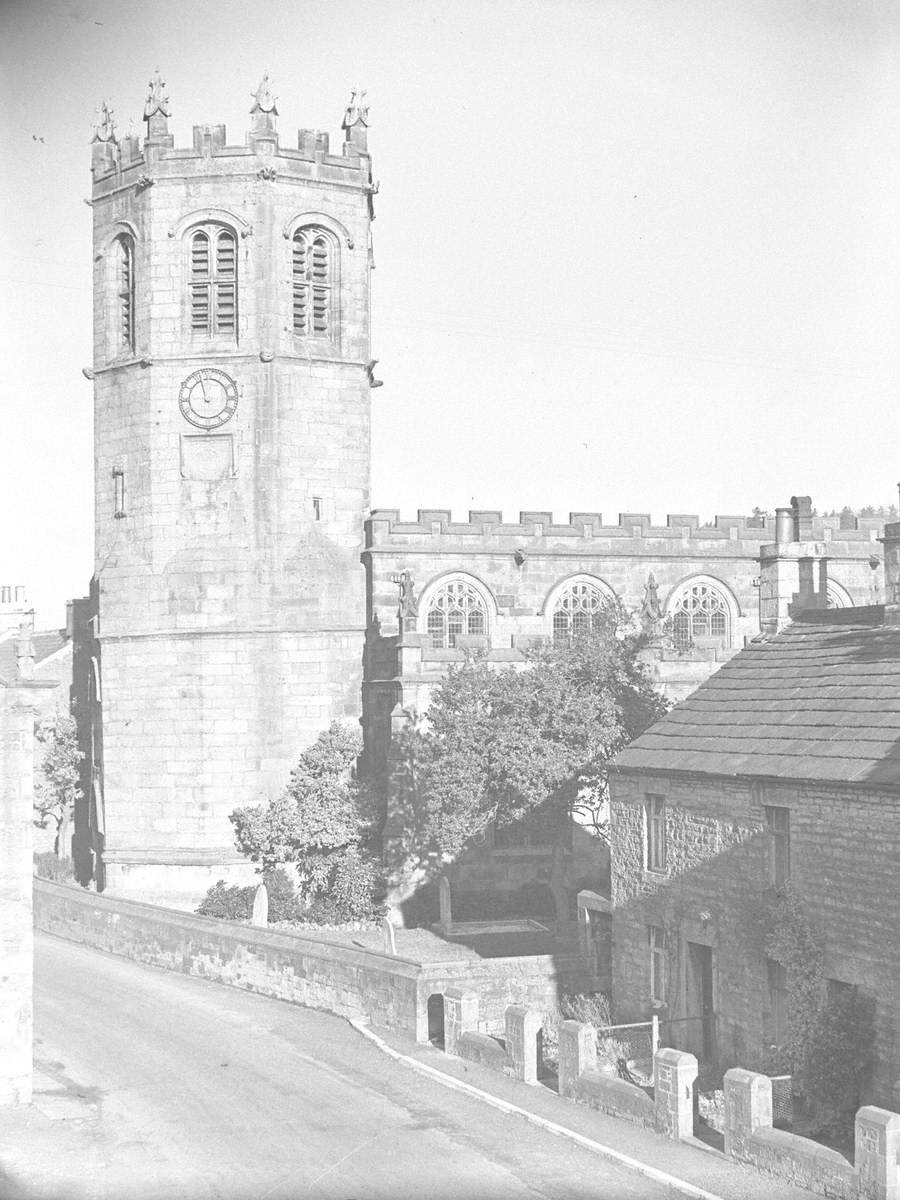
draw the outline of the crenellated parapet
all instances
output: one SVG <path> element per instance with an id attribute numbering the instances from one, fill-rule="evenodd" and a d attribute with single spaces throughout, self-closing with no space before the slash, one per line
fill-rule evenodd
<path id="1" fill-rule="evenodd" d="M 506 522 L 499 510 L 470 510 L 467 521 L 455 521 L 449 509 L 418 509 L 415 521 L 402 520 L 397 509 L 374 509 L 366 525 L 366 545 L 368 549 L 431 541 L 487 539 L 494 544 L 540 540 L 546 545 L 555 540 L 564 543 L 614 541 L 632 540 L 671 543 L 672 553 L 682 553 L 686 544 L 696 544 L 706 550 L 720 546 L 728 555 L 745 552 L 758 553 L 760 545 L 775 540 L 775 519 L 735 515 L 717 515 L 712 523 L 702 524 L 696 514 L 668 514 L 664 525 L 654 524 L 649 513 L 620 513 L 616 524 L 604 524 L 602 514 L 595 512 L 571 512 L 567 523 L 557 523 L 550 511 L 520 511 L 518 522 Z M 874 554 L 883 523 L 875 518 L 855 519 L 853 528 L 845 528 L 846 520 L 839 517 L 812 517 L 808 539 L 832 545 L 836 553 L 858 553 L 861 548 L 871 546 Z"/>
<path id="2" fill-rule="evenodd" d="M 263 179 L 314 180 L 323 184 L 349 186 L 366 190 L 370 200 L 377 190 L 372 180 L 367 141 L 368 107 L 364 102 L 365 92 L 355 87 L 343 118 L 344 140 L 339 154 L 331 152 L 328 133 L 309 129 L 299 129 L 295 146 L 283 145 L 278 132 L 276 98 L 267 73 L 251 96 L 250 125 L 242 145 L 228 145 L 225 125 L 203 124 L 194 126 L 191 147 L 177 147 L 167 125 L 172 109 L 158 69 L 152 78 L 144 108 L 145 135 L 142 139 L 132 134 L 119 138 L 109 100 L 99 106 L 94 129 L 92 160 L 94 198 L 122 188 L 148 186 L 139 182 L 142 177 L 157 175 L 221 174 L 227 162 L 230 174 L 239 178 L 242 168 L 250 175 L 256 175 L 260 168 L 251 161 L 260 156 L 273 160 Z"/>

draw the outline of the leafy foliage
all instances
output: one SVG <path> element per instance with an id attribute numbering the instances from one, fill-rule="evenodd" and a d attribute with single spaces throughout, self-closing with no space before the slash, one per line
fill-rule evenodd
<path id="1" fill-rule="evenodd" d="M 788 988 L 788 1037 L 784 1046 L 776 1049 L 782 1053 L 801 1093 L 817 1114 L 820 1124 L 847 1133 L 860 1102 L 861 1092 L 872 1068 L 874 1055 L 874 1000 L 849 986 L 826 999 L 822 972 L 823 956 L 820 943 L 796 895 L 789 886 L 777 894 L 769 910 L 765 947 L 766 953 L 785 968 Z"/>
<path id="2" fill-rule="evenodd" d="M 85 755 L 78 749 L 75 719 L 67 712 L 57 708 L 38 722 L 35 729 L 35 738 L 39 751 L 34 790 L 34 824 L 40 828 L 47 828 L 52 822 L 56 832 L 55 851 L 60 858 L 68 859 L 68 828 L 74 814 L 74 803 L 83 796 L 79 784 L 79 764 Z"/>
<path id="3" fill-rule="evenodd" d="M 54 851 L 48 851 L 34 854 L 34 874 L 39 877 L 60 883 L 76 883 L 75 877 L 71 859 L 60 859 Z"/>
<path id="4" fill-rule="evenodd" d="M 475 656 L 452 670 L 435 689 L 426 715 L 402 733 L 392 778 L 391 842 L 396 854 L 394 873 L 399 890 L 409 890 L 460 854 L 468 841 L 494 823 L 501 827 L 519 819 L 553 797 L 573 811 L 597 818 L 605 801 L 607 769 L 611 758 L 666 710 L 666 703 L 654 689 L 639 657 L 646 638 L 631 629 L 622 610 L 611 604 L 592 630 L 561 644 L 542 644 L 528 651 L 525 669 L 496 670 Z"/>
<path id="5" fill-rule="evenodd" d="M 873 998 L 860 993 L 857 988 L 849 988 L 827 1001 L 820 1013 L 817 1028 L 810 1044 L 807 1062 L 807 1089 L 810 1098 L 819 1111 L 823 1122 L 839 1129 L 851 1127 L 861 1100 L 861 1093 L 873 1067 L 875 1034 L 874 1027 L 875 1003 Z"/>
<path id="6" fill-rule="evenodd" d="M 228 885 L 220 879 L 207 893 L 197 910 L 197 914 L 233 921 L 249 920 L 252 914 L 256 886 Z M 264 871 L 262 879 L 268 894 L 268 923 L 298 919 L 302 911 L 294 884 L 284 870 Z"/>
<path id="7" fill-rule="evenodd" d="M 224 880 L 219 880 L 207 892 L 199 907 L 195 910 L 198 915 L 213 917 L 219 919 L 233 921 L 248 920 L 252 914 L 253 898 L 256 889 L 252 886 L 227 885 Z"/>
<path id="8" fill-rule="evenodd" d="M 770 958 L 785 968 L 788 993 L 788 1035 L 783 1049 L 792 1073 L 803 1080 L 807 1069 L 810 1050 L 817 1032 L 823 984 L 822 969 L 822 951 L 800 901 L 789 885 L 776 895 L 769 911 L 764 951 Z"/>
<path id="9" fill-rule="evenodd" d="M 359 728 L 335 721 L 300 758 L 285 792 L 267 805 L 240 808 L 231 814 L 239 849 L 268 872 L 285 862 L 294 864 L 307 904 L 292 919 L 328 921 L 356 920 L 372 912 L 378 883 L 377 867 L 363 845 L 367 829 L 363 800 L 353 767 L 363 747 Z"/>

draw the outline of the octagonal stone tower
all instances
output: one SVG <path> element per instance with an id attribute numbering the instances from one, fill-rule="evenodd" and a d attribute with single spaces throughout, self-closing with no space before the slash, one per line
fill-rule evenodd
<path id="1" fill-rule="evenodd" d="M 87 757 L 75 839 L 79 872 L 118 893 L 192 907 L 216 878 L 244 878 L 250 870 L 235 850 L 228 813 L 281 790 L 300 752 L 336 717 L 358 714 L 366 597 L 359 552 L 369 497 L 369 417 L 372 376 L 369 337 L 372 183 L 363 94 L 355 91 L 344 117 L 342 153 L 330 154 L 327 134 L 300 130 L 296 149 L 283 147 L 276 130 L 277 105 L 266 76 L 254 96 L 246 145 L 228 146 L 223 125 L 195 126 L 192 148 L 176 148 L 168 130 L 169 100 L 157 71 L 145 107 L 146 137 L 117 137 L 109 105 L 102 105 L 93 143 L 95 441 L 95 571 L 91 600 L 76 603 L 75 624 L 81 640 L 74 701 Z"/>

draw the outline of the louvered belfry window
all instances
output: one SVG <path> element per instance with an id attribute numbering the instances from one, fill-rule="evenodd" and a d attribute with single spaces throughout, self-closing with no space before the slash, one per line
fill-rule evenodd
<path id="1" fill-rule="evenodd" d="M 221 226 L 209 225 L 195 230 L 190 237 L 190 284 L 191 330 L 194 335 L 234 337 L 237 327 L 237 254 L 236 239 L 232 231 Z"/>
<path id="2" fill-rule="evenodd" d="M 329 338 L 333 335 L 332 298 L 334 279 L 334 247 L 331 237 L 324 231 L 315 227 L 304 227 L 297 230 L 293 238 L 293 330 L 295 335 Z"/>
<path id="3" fill-rule="evenodd" d="M 135 285 L 134 262 L 134 241 L 129 235 L 122 235 L 117 240 L 116 280 L 118 341 L 120 349 L 126 352 L 133 351 L 135 346 Z"/>

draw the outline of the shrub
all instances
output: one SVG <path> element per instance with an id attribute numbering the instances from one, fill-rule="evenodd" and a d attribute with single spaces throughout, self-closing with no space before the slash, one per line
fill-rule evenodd
<path id="1" fill-rule="evenodd" d="M 562 996 L 557 1007 L 547 1012 L 542 1033 L 543 1054 L 545 1062 L 554 1063 L 558 1061 L 558 1033 L 560 1022 L 567 1020 L 573 1020 L 592 1025 L 598 1030 L 606 1028 L 612 1024 L 609 998 L 602 993 L 566 995 Z M 598 1067 L 610 1073 L 617 1071 L 620 1061 L 624 1060 L 630 1068 L 634 1068 L 630 1044 L 608 1036 L 597 1036 Z"/>
<path id="2" fill-rule="evenodd" d="M 822 1125 L 840 1134 L 852 1129 L 855 1113 L 861 1102 L 861 1095 L 873 1067 L 875 1034 L 874 1025 L 875 1004 L 873 999 L 854 988 L 850 988 L 828 1000 L 821 1011 L 817 1027 L 809 1047 L 806 1083 L 808 1097 L 817 1110 Z"/>
<path id="3" fill-rule="evenodd" d="M 341 859 L 336 869 L 332 885 L 332 898 L 336 909 L 344 915 L 340 919 L 344 921 L 370 919 L 376 914 L 376 892 L 380 883 L 379 872 L 373 859 L 364 857 L 357 848 L 351 848 Z"/>
<path id="4" fill-rule="evenodd" d="M 264 872 L 262 882 L 266 885 L 268 896 L 268 923 L 297 920 L 302 910 L 302 905 L 293 881 L 287 871 L 282 868 Z"/>
<path id="5" fill-rule="evenodd" d="M 34 874 L 39 877 L 62 883 L 76 883 L 71 859 L 60 859 L 54 851 L 48 851 L 34 854 Z"/>
<path id="6" fill-rule="evenodd" d="M 239 921 L 251 919 L 257 885 L 228 885 L 220 879 L 207 893 L 197 910 L 197 914 L 224 920 Z M 268 922 L 301 920 L 302 908 L 291 878 L 284 869 L 263 872 L 261 882 L 266 885 L 268 896 Z"/>
<path id="7" fill-rule="evenodd" d="M 207 892 L 199 907 L 195 910 L 197 914 L 230 921 L 248 920 L 252 913 L 253 900 L 256 888 L 252 886 L 227 885 L 224 880 L 219 880 Z"/>

